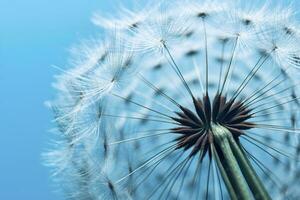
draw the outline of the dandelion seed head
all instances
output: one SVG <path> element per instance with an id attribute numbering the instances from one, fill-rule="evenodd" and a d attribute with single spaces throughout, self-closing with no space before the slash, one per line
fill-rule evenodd
<path id="1" fill-rule="evenodd" d="M 184 1 L 184 5 L 179 1 L 172 4 L 160 4 L 138 11 L 122 8 L 119 19 L 104 18 L 99 15 L 93 17 L 93 22 L 107 31 L 108 35 L 103 42 L 94 41 L 86 42 L 74 51 L 78 58 L 72 61 L 72 67 L 58 76 L 55 85 L 58 91 L 58 97 L 48 104 L 53 111 L 59 137 L 53 150 L 45 154 L 48 166 L 54 168 L 54 176 L 66 185 L 66 194 L 71 199 L 228 199 L 230 195 L 219 165 L 225 165 L 226 156 L 222 151 L 222 138 L 224 134 L 237 144 L 255 171 L 272 198 L 287 199 L 297 199 L 300 195 L 296 188 L 299 183 L 299 154 L 300 150 L 299 123 L 299 91 L 298 70 L 300 58 L 298 20 L 288 21 L 294 14 L 293 7 L 278 5 L 273 2 L 260 3 L 257 7 L 252 4 L 233 1 Z"/>

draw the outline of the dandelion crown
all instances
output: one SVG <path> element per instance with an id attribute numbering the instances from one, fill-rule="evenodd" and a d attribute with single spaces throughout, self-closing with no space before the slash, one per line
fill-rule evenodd
<path id="1" fill-rule="evenodd" d="M 300 39 L 299 25 L 292 5 L 281 5 L 273 3 L 225 1 L 195 1 L 175 1 L 170 4 L 158 2 L 136 9 L 121 8 L 118 16 L 111 17 L 95 14 L 91 20 L 104 31 L 105 39 L 86 41 L 72 50 L 75 56 L 71 68 L 58 75 L 55 85 L 58 92 L 57 99 L 46 104 L 53 110 L 57 130 L 53 149 L 44 154 L 47 165 L 53 169 L 53 177 L 59 184 L 66 199 L 86 200 L 171 199 L 262 199 L 299 199 L 300 170 L 299 161 L 300 148 L 299 105 Z"/>

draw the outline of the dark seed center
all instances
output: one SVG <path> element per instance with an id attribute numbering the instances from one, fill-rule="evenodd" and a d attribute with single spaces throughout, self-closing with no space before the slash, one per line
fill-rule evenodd
<path id="1" fill-rule="evenodd" d="M 177 144 L 177 148 L 180 149 L 181 148 L 185 150 L 192 148 L 191 155 L 192 156 L 199 152 L 202 149 L 204 153 L 203 157 L 208 150 L 209 152 L 209 146 L 214 141 L 213 134 L 211 128 L 211 124 L 217 124 L 222 126 L 229 130 L 233 137 L 237 138 L 245 132 L 243 131 L 254 127 L 254 123 L 246 122 L 252 117 L 251 113 L 251 109 L 249 109 L 240 101 L 233 99 L 227 100 L 226 97 L 219 94 L 216 94 L 212 102 L 210 101 L 209 95 L 204 95 L 202 99 L 198 98 L 193 98 L 194 109 L 192 110 L 182 106 L 180 106 L 180 111 L 176 113 L 177 117 L 171 118 L 179 125 L 171 130 L 172 132 L 181 135 L 176 138 Z"/>

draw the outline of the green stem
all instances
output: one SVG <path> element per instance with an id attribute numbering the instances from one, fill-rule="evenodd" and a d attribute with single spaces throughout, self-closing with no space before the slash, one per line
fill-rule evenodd
<path id="1" fill-rule="evenodd" d="M 231 200 L 238 200 L 238 199 L 234 190 L 234 189 L 224 168 L 221 161 L 220 160 L 219 156 L 216 151 L 215 147 L 212 144 L 212 150 L 213 154 L 211 155 L 213 155 L 216 162 L 219 170 L 223 179 L 223 181 L 225 184 L 230 197 L 231 197 Z"/>
<path id="2" fill-rule="evenodd" d="M 248 200 L 253 198 L 257 200 L 271 200 L 271 198 L 262 182 L 255 171 L 248 158 L 240 143 L 235 139 L 233 137 L 229 130 L 222 126 L 216 124 L 212 124 L 211 126 L 215 141 L 217 146 L 213 147 L 214 158 L 216 161 L 224 182 L 227 188 L 228 192 L 232 199 L 237 199 Z M 231 190 L 235 190 L 235 194 L 231 194 L 234 192 Z"/>
<path id="3" fill-rule="evenodd" d="M 253 195 L 256 200 L 271 200 L 271 198 L 265 188 L 251 164 L 244 151 L 241 147 L 239 142 L 237 143 L 235 139 L 230 134 L 229 136 L 229 141 L 233 152 L 238 162 L 242 172 L 246 180 Z"/>
<path id="4" fill-rule="evenodd" d="M 231 146 L 229 142 L 228 135 L 229 135 L 228 130 L 221 126 L 216 125 L 212 125 L 212 131 L 218 147 L 220 155 L 221 155 L 223 159 L 221 161 L 222 165 L 228 175 L 224 178 L 229 177 L 229 179 L 231 183 L 234 187 L 235 192 L 238 199 L 247 200 L 251 200 L 252 196 L 249 190 L 248 185 L 245 179 L 237 161 L 232 151 Z M 227 187 L 228 191 L 231 189 Z"/>

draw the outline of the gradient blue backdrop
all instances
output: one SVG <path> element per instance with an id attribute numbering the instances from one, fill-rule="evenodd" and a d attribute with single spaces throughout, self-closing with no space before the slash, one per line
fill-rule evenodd
<path id="1" fill-rule="evenodd" d="M 51 113 L 43 106 L 44 101 L 52 98 L 55 95 L 50 83 L 54 80 L 53 75 L 59 73 L 50 66 L 55 65 L 64 67 L 67 63 L 68 54 L 68 48 L 77 43 L 82 39 L 97 35 L 100 30 L 89 21 L 94 11 L 110 11 L 117 1 L 88 0 L 0 0 L 0 137 L 0 200 L 54 200 L 59 199 L 57 194 L 51 192 L 54 188 L 50 181 L 48 169 L 41 164 L 41 152 L 46 149 L 50 135 L 48 131 L 51 127 Z"/>
<path id="2" fill-rule="evenodd" d="M 89 21 L 93 12 L 99 10 L 105 12 L 111 11 L 113 6 L 118 2 L 127 4 L 128 0 L 36 0 L 0 0 L 0 137 L 0 200 L 56 200 L 60 199 L 52 190 L 54 189 L 49 178 L 49 171 L 41 163 L 41 153 L 46 149 L 50 134 L 46 131 L 51 128 L 51 113 L 44 107 L 43 102 L 54 97 L 54 92 L 51 86 L 54 74 L 58 73 L 51 65 L 65 66 L 69 55 L 68 48 L 77 43 L 82 39 L 97 35 L 100 30 Z M 299 0 L 296 5 L 299 9 Z"/>

